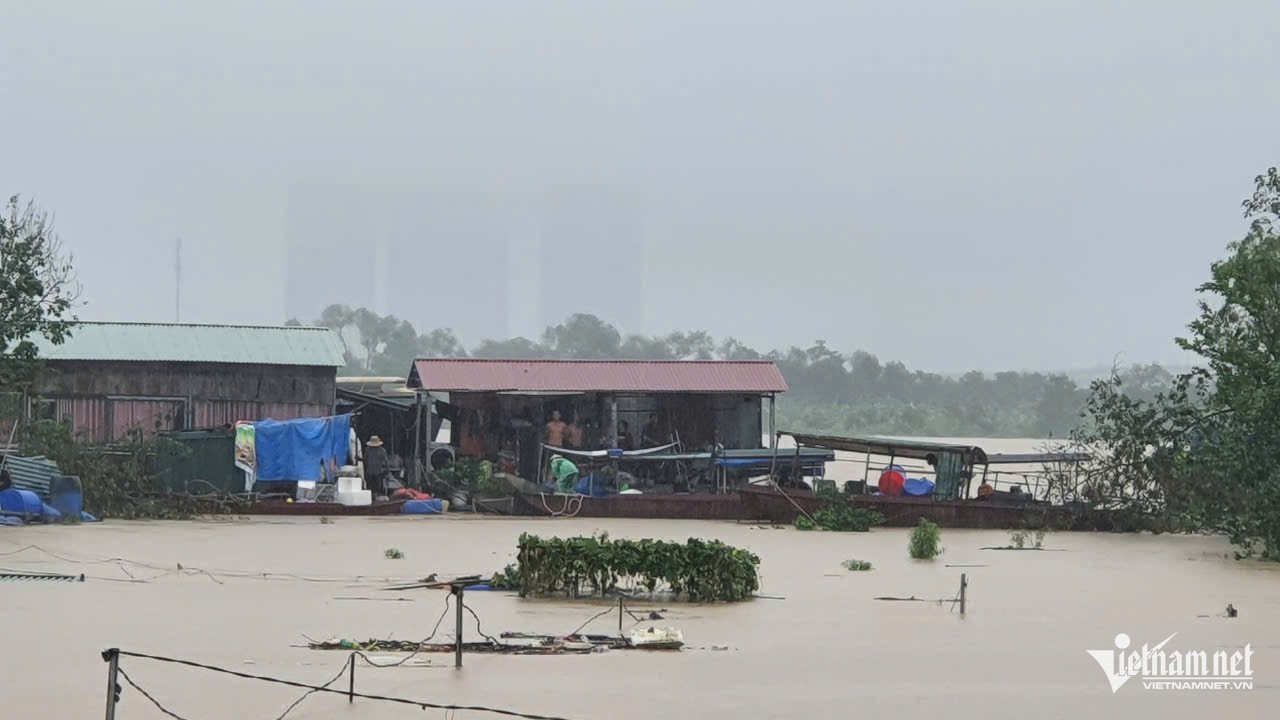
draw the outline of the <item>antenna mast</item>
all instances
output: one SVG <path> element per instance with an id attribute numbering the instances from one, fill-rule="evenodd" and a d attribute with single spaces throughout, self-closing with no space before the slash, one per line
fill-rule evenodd
<path id="1" fill-rule="evenodd" d="M 182 277 L 182 239 L 180 236 L 176 239 L 175 250 L 175 322 L 181 322 L 181 299 Z"/>

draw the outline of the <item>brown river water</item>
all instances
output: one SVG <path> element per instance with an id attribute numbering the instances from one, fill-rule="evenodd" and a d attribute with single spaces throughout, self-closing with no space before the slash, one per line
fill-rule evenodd
<path id="1" fill-rule="evenodd" d="M 445 593 L 438 590 L 380 591 L 385 579 L 492 572 L 511 560 L 521 531 L 564 536 L 606 530 L 614 537 L 717 538 L 760 554 L 763 599 L 728 605 L 659 604 L 689 644 L 679 653 L 624 651 L 575 656 L 467 656 L 463 670 L 454 670 L 451 656 L 428 655 L 428 667 L 358 668 L 357 690 L 443 703 L 478 704 L 570 718 L 840 718 L 860 716 L 926 718 L 1274 718 L 1280 705 L 1280 565 L 1232 560 L 1222 538 L 1066 533 L 1049 534 L 1045 552 L 983 551 L 984 546 L 1008 544 L 1006 532 L 943 530 L 944 556 L 932 562 L 908 559 L 906 529 L 878 529 L 866 534 L 836 534 L 716 522 L 447 517 L 250 520 L 130 523 L 0 529 L 0 568 L 88 574 L 86 583 L 0 582 L 4 650 L 0 655 L 0 706 L 3 717 L 102 718 L 107 667 L 98 653 L 109 647 L 190 659 L 252 673 L 320 684 L 338 673 L 347 654 L 297 648 L 308 637 L 421 639 L 442 611 Z M 1255 688 L 1247 691 L 1146 690 L 1137 679 L 1114 693 L 1087 649 L 1110 650 L 1120 632 L 1152 645 L 1176 632 L 1168 648 L 1211 651 L 1252 644 Z M 138 659 L 122 663 L 134 680 L 183 718 L 276 718 L 301 691 Z M 466 601 L 482 618 L 485 631 L 568 633 L 605 606 L 587 601 L 534 601 L 499 592 L 469 592 Z M 316 694 L 296 709 L 289 718 L 390 718 L 424 715 L 415 708 Z M 970 579 L 966 616 L 938 603 L 878 602 L 874 596 L 952 597 L 964 572 Z M 117 717 L 132 720 L 165 717 L 127 685 Z M 117 556 L 156 567 L 125 566 L 140 582 L 115 582 L 129 578 L 116 562 L 83 563 Z M 840 566 L 849 557 L 871 561 L 875 570 L 853 574 Z M 587 628 L 602 633 L 617 631 L 616 614 Z M 408 602 L 344 600 L 339 597 L 406 597 Z M 214 576 L 171 572 L 179 565 L 213 571 Z M 1236 619 L 1221 616 L 1228 602 L 1241 611 Z M 405 552 L 401 561 L 383 557 L 392 546 Z M 257 573 L 289 573 L 307 578 L 249 576 Z M 466 710 L 456 718 L 498 717 Z M 467 640 L 479 639 L 468 617 Z M 65 556 L 58 560 L 27 544 Z"/>

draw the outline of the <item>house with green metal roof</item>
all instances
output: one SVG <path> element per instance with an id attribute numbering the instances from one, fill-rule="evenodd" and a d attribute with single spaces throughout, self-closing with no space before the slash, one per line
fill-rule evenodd
<path id="1" fill-rule="evenodd" d="M 112 443 L 168 431 L 230 426 L 239 420 L 286 419 L 333 414 L 338 368 L 345 364 L 342 345 L 336 334 L 327 328 L 145 323 L 77 322 L 64 344 L 37 343 L 43 366 L 34 392 L 24 402 L 29 419 L 52 419 L 69 423 L 74 434 L 89 442 Z"/>

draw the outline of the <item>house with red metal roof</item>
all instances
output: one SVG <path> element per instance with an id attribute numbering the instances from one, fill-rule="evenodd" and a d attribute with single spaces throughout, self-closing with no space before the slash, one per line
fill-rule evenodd
<path id="1" fill-rule="evenodd" d="M 461 454 L 493 458 L 501 453 L 514 459 L 518 475 L 536 477 L 547 446 L 582 452 L 617 450 L 636 452 L 667 446 L 682 452 L 763 448 L 765 437 L 773 438 L 775 397 L 788 387 L 776 365 L 767 361 L 535 360 L 425 358 L 414 361 L 406 384 L 418 392 L 422 409 L 433 408 L 452 423 L 453 443 Z"/>

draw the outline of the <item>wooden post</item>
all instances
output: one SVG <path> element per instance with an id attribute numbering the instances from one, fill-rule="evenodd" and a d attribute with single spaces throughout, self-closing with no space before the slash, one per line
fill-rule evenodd
<path id="1" fill-rule="evenodd" d="M 624 611 L 623 604 L 623 598 L 620 596 L 618 599 L 619 621 L 618 628 L 619 626 L 619 635 L 621 636 L 623 632 L 623 615 Z"/>
<path id="2" fill-rule="evenodd" d="M 462 668 L 463 644 L 463 604 L 464 586 L 461 584 L 455 584 L 451 586 L 451 592 L 454 594 L 457 607 L 456 612 L 455 662 L 455 668 Z"/>
<path id="3" fill-rule="evenodd" d="M 775 413 L 775 403 L 776 395 L 772 392 L 769 396 L 768 421 L 768 432 L 770 440 L 769 448 L 776 448 L 777 444 Z"/>
<path id="4" fill-rule="evenodd" d="M 349 697 L 349 704 L 354 703 L 354 687 L 355 679 L 356 655 L 353 653 L 350 657 Z"/>
<path id="5" fill-rule="evenodd" d="M 966 574 L 962 573 L 960 591 L 960 614 L 964 616 L 966 609 L 966 600 L 967 578 Z"/>
<path id="6" fill-rule="evenodd" d="M 611 426 L 609 431 L 611 440 L 610 441 L 608 447 L 613 448 L 618 448 L 618 419 L 617 398 L 616 394 L 610 396 L 610 420 Z"/>
<path id="7" fill-rule="evenodd" d="M 108 663 L 108 682 L 105 715 L 106 720 L 114 720 L 117 701 L 118 683 L 119 653 L 117 649 L 113 648 L 103 652 L 103 657 Z"/>
<path id="8" fill-rule="evenodd" d="M 423 390 L 415 392 L 415 431 L 413 455 L 414 459 L 413 468 L 413 481 L 419 489 L 426 487 L 426 478 L 418 477 L 419 469 L 429 467 L 430 444 L 428 441 L 428 457 L 425 467 L 422 462 L 421 447 L 422 429 L 422 406 L 421 397 Z M 428 417 L 428 434 L 430 430 L 430 423 Z"/>

